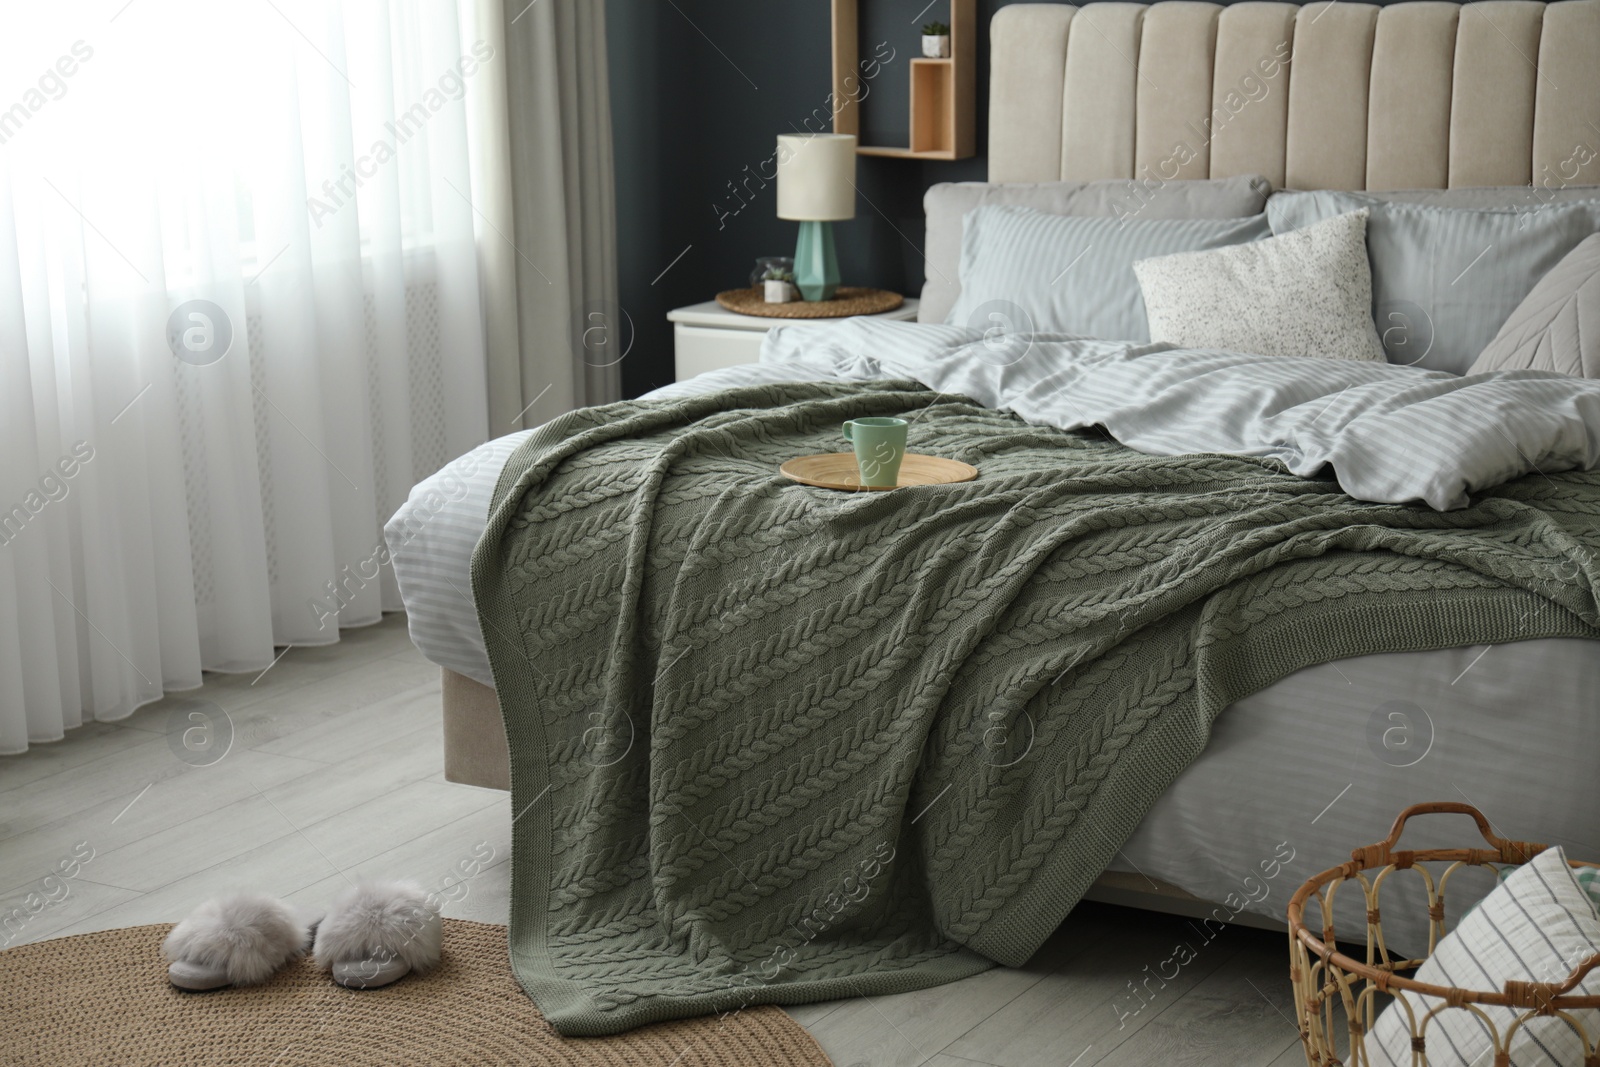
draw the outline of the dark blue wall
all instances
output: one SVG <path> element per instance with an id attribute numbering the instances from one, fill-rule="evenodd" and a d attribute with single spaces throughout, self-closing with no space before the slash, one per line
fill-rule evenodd
<path id="1" fill-rule="evenodd" d="M 775 186 L 764 182 L 778 133 L 831 129 L 827 99 L 832 84 L 829 0 L 606 0 L 617 190 L 620 302 L 635 326 L 635 344 L 622 366 L 625 393 L 631 396 L 672 380 L 672 339 L 665 315 L 671 308 L 710 299 L 719 290 L 744 285 L 757 255 L 792 255 L 796 225 L 775 218 Z M 863 157 L 858 168 L 858 217 L 835 227 L 844 282 L 915 293 L 921 286 L 922 192 L 935 181 L 983 178 L 983 159 L 937 164 Z M 862 0 L 861 49 L 864 58 L 880 46 L 893 57 L 870 82 L 862 105 L 863 137 L 905 144 L 910 57 L 920 54 L 920 22 L 948 18 L 948 3 L 939 0 L 918 20 L 927 0 Z M 980 54 L 987 55 L 987 23 L 997 0 L 980 0 Z"/>

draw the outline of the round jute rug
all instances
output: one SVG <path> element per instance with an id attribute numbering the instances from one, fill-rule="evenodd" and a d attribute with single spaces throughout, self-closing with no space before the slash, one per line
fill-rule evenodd
<path id="1" fill-rule="evenodd" d="M 159 947 L 171 924 L 148 925 L 73 936 L 0 951 L 0 1064 L 228 1065 L 370 1067 L 397 1065 L 480 1065 L 525 1064 L 615 1067 L 829 1067 L 830 1061 L 807 1032 L 778 1008 L 763 1005 L 721 1018 L 714 1016 L 657 1024 L 603 1039 L 563 1039 L 544 1019 L 511 975 L 503 926 L 446 919 L 443 966 L 425 977 L 410 975 L 387 989 L 362 992 L 340 988 L 307 959 L 294 962 L 262 986 L 197 994 L 180 993 L 168 984 Z"/>

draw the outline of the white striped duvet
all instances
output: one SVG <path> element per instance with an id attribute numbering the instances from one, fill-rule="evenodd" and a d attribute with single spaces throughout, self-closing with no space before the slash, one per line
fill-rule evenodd
<path id="1" fill-rule="evenodd" d="M 471 589 L 470 556 L 486 525 L 489 502 L 500 473 L 511 454 L 534 431 L 528 430 L 490 441 L 455 460 L 413 488 L 407 501 L 385 525 L 385 538 L 405 609 L 412 642 L 433 662 L 490 686 L 493 682 Z"/>
<path id="2" fill-rule="evenodd" d="M 1541 371 L 1509 371 L 1466 377 L 1379 362 L 1278 357 L 1034 334 L 1030 335 L 857 318 L 822 327 L 781 327 L 769 333 L 761 358 L 775 363 L 803 359 L 845 379 L 910 377 L 943 392 L 966 395 L 989 407 L 1011 410 L 1029 422 L 1069 429 L 1103 426 L 1119 442 L 1152 455 L 1219 453 L 1273 458 L 1303 477 L 1331 466 L 1345 492 L 1358 499 L 1381 502 L 1423 501 L 1441 511 L 1467 506 L 1469 495 L 1536 471 L 1547 473 L 1600 466 L 1600 382 Z"/>

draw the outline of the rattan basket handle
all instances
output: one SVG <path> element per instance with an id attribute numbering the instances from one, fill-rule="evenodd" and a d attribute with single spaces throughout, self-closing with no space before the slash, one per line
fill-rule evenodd
<path id="1" fill-rule="evenodd" d="M 1594 969 L 1600 965 L 1600 954 L 1594 954 L 1583 960 L 1565 981 L 1558 983 L 1548 983 L 1508 981 L 1504 984 L 1504 992 L 1514 1007 L 1530 1008 L 1542 1014 L 1550 1014 L 1552 1010 L 1551 1002 L 1557 997 L 1570 992 Z"/>
<path id="2" fill-rule="evenodd" d="M 1495 848 L 1493 854 L 1484 854 L 1477 862 L 1524 863 L 1545 849 L 1543 844 L 1507 840 L 1496 835 L 1486 817 L 1472 805 L 1458 802 L 1433 802 L 1412 805 L 1399 813 L 1387 838 L 1379 843 L 1352 850 L 1352 859 L 1367 870 L 1393 863 L 1400 867 L 1411 867 L 1412 852 L 1396 853 L 1394 849 L 1408 820 L 1413 816 L 1427 814 L 1464 814 L 1473 818 L 1484 840 Z"/>

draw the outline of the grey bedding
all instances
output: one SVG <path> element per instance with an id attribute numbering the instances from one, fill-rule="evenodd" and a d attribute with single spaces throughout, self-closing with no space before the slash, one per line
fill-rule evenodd
<path id="1" fill-rule="evenodd" d="M 1382 840 L 1400 807 L 1422 801 L 1466 801 L 1480 808 L 1503 836 L 1561 845 L 1575 858 L 1600 860 L 1600 806 L 1592 802 L 1600 751 L 1600 645 L 1586 640 L 1557 638 L 1443 650 L 1362 656 L 1304 669 L 1233 705 L 1216 721 L 1207 749 L 1156 802 L 1111 868 L 1167 882 L 1230 909 L 1282 922 L 1289 895 L 1310 875 L 1347 860 L 1352 847 Z M 1383 908 L 1384 927 L 1402 952 L 1426 945 L 1426 923 L 1414 885 L 1396 882 L 1401 894 Z M 1412 822 L 1405 840 L 1420 847 L 1461 847 L 1477 843 L 1477 832 L 1465 817 Z M 1446 903 L 1451 925 L 1490 883 L 1480 872 L 1464 872 Z M 1340 907 L 1341 929 L 1362 930 L 1354 895 Z M 1290 854 L 1277 877 L 1265 878 L 1260 864 Z"/>
<path id="2" fill-rule="evenodd" d="M 677 401 L 631 402 L 573 412 L 545 426 L 509 461 L 471 570 L 511 752 L 514 841 L 510 950 L 520 981 L 564 1034 L 597 1035 L 659 1019 L 761 1001 L 794 1002 L 914 988 L 970 974 L 985 958 L 1022 964 L 1093 883 L 1157 798 L 1201 752 L 1222 709 L 1304 665 L 1390 648 L 1424 649 L 1532 635 L 1598 638 L 1600 478 L 1576 472 L 1508 483 L 1455 512 L 1354 500 L 1329 479 L 1298 479 L 1270 460 L 1212 455 L 1148 456 L 1096 435 L 1065 433 L 904 382 L 761 385 Z M 978 481 L 887 495 L 832 494 L 789 483 L 775 472 L 783 458 L 824 450 L 843 418 L 914 413 L 926 450 L 982 465 Z M 856 894 L 851 878 L 896 858 L 887 878 Z M 792 945 L 787 931 L 802 915 L 822 926 Z"/>
<path id="3" fill-rule="evenodd" d="M 1576 857 L 1600 858 L 1600 811 L 1586 803 L 1600 749 L 1600 649 L 1582 640 L 1534 639 L 1493 646 L 1359 657 L 1300 671 L 1231 706 L 1218 720 L 1209 747 L 1154 806 L 1114 861 L 1113 868 L 1171 883 L 1213 901 L 1238 900 L 1244 913 L 1279 919 L 1291 889 L 1310 873 L 1344 860 L 1351 846 L 1382 838 L 1396 809 L 1412 801 L 1467 798 L 1481 806 L 1504 834 L 1565 844 Z M 432 661 L 492 685 L 468 575 L 470 552 L 484 528 L 489 498 L 506 458 L 528 434 L 522 433 L 488 443 L 418 486 L 390 525 L 390 545 L 416 644 Z M 1409 702 L 1429 712 L 1435 744 L 1420 762 L 1402 767 L 1366 738 L 1373 717 L 1390 702 Z M 686 396 L 735 385 L 827 376 L 815 366 L 766 363 L 728 369 L 658 390 L 657 396 Z M 1294 853 L 1277 877 L 1261 884 L 1257 867 L 1278 855 L 1285 842 Z M 1443 834 L 1471 834 L 1470 826 L 1446 826 Z"/>

